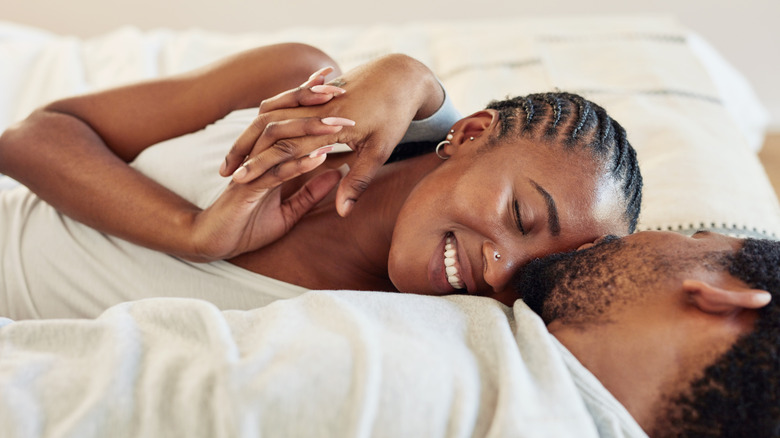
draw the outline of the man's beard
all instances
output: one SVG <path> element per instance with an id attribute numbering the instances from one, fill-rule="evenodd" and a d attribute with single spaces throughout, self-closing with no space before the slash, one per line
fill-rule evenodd
<path id="1" fill-rule="evenodd" d="M 649 299 L 664 280 L 680 272 L 690 272 L 696 269 L 703 269 L 711 271 L 724 270 L 728 265 L 730 252 L 716 251 L 694 255 L 681 255 L 673 256 L 648 249 L 635 243 L 630 244 L 616 237 L 609 237 L 588 249 L 552 255 L 542 259 L 536 259 L 522 268 L 515 277 L 517 289 L 525 303 L 548 324 L 554 320 L 570 323 L 582 323 L 592 321 L 613 305 Z"/>
<path id="2" fill-rule="evenodd" d="M 611 237 L 588 249 L 556 254 L 540 259 L 534 260 L 522 268 L 516 276 L 516 286 L 524 302 L 548 324 L 555 319 L 580 320 L 600 314 L 610 302 L 609 298 L 605 298 L 605 289 L 614 289 L 615 279 L 606 265 L 612 265 L 613 256 L 625 245 L 619 238 Z"/>

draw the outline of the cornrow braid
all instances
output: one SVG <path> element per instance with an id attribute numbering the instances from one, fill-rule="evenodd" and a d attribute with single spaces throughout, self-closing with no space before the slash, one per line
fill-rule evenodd
<path id="1" fill-rule="evenodd" d="M 591 151 L 595 160 L 605 165 L 613 178 L 621 187 L 626 207 L 624 216 L 628 224 L 629 233 L 634 232 L 640 211 L 642 194 L 642 179 L 635 150 L 629 142 L 624 128 L 616 121 L 610 117 L 602 107 L 576 94 L 564 92 L 549 92 L 515 97 L 489 103 L 487 108 L 498 111 L 500 125 L 496 140 L 511 135 L 518 135 L 549 142 L 556 142 L 564 145 L 567 149 L 582 148 Z"/>
<path id="2" fill-rule="evenodd" d="M 522 129 L 530 129 L 534 120 L 535 113 L 533 101 L 529 98 L 527 98 L 522 101 L 522 107 L 526 114 L 526 121 Z M 511 127 L 511 123 L 501 124 L 502 134 L 508 133 Z"/>
<path id="3" fill-rule="evenodd" d="M 591 110 L 590 102 L 583 99 L 581 102 L 577 102 L 578 106 L 578 110 L 579 118 L 577 124 L 575 128 L 571 134 L 571 139 L 575 141 L 578 135 L 585 125 L 589 120 L 588 116 Z"/>

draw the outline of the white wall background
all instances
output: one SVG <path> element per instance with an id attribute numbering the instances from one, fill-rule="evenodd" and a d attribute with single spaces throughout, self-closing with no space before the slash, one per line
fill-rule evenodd
<path id="1" fill-rule="evenodd" d="M 193 27 L 226 32 L 238 32 L 272 30 L 292 26 L 320 26 L 327 27 L 349 24 L 397 23 L 433 19 L 480 19 L 497 17 L 600 14 L 660 14 L 676 16 L 680 22 L 703 36 L 752 83 L 759 97 L 771 114 L 770 131 L 780 132 L 780 14 L 779 0 L 585 0 L 339 0 L 333 1 L 291 0 L 1 0 L 0 19 L 44 28 L 57 33 L 85 37 L 99 35 L 122 25 L 133 25 L 145 29 L 161 27 L 184 29 Z"/>

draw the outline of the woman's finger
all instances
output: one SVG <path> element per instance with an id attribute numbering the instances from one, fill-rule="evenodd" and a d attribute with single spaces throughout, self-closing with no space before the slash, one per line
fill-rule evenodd
<path id="1" fill-rule="evenodd" d="M 299 106 L 307 106 L 323 104 L 338 95 L 344 94 L 347 91 L 337 86 L 329 85 L 325 85 L 325 77 L 334 71 L 334 67 L 328 66 L 315 72 L 300 86 L 294 89 L 286 91 L 265 100 L 260 105 L 259 112 L 263 113 L 285 108 L 293 108 Z"/>
<path id="2" fill-rule="evenodd" d="M 352 164 L 349 171 L 341 181 L 336 194 L 336 205 L 337 211 L 340 216 L 345 217 L 349 215 L 353 209 L 354 205 L 371 183 L 375 175 L 389 156 L 390 152 L 384 152 L 384 149 L 379 147 L 365 148 L 360 156 Z"/>
<path id="3" fill-rule="evenodd" d="M 285 182 L 301 175 L 312 171 L 325 162 L 328 153 L 333 150 L 333 146 L 326 146 L 316 153 L 283 162 L 273 166 L 260 176 L 247 185 L 252 189 L 260 191 L 274 188 Z"/>
<path id="4" fill-rule="evenodd" d="M 312 106 L 326 103 L 336 96 L 344 93 L 343 89 L 327 85 L 315 85 L 320 92 L 315 92 L 309 89 L 300 89 L 290 90 L 267 100 L 263 101 L 260 106 L 259 114 L 253 121 L 241 134 L 231 147 L 220 169 L 221 176 L 230 176 L 241 165 L 257 143 L 259 137 L 270 123 L 290 118 L 291 116 L 281 110 L 299 106 Z"/>
<path id="5" fill-rule="evenodd" d="M 259 177 L 275 166 L 286 161 L 300 157 L 310 153 L 319 147 L 331 143 L 326 141 L 327 136 L 338 133 L 345 126 L 354 126 L 354 121 L 347 119 L 335 117 L 329 117 L 324 119 L 312 118 L 287 120 L 269 124 L 259 137 L 254 147 L 250 152 L 251 157 L 242 163 L 232 175 L 235 182 L 240 183 L 246 183 Z M 306 137 L 308 141 L 301 140 Z"/>
<path id="6" fill-rule="evenodd" d="M 341 177 L 340 173 L 336 170 L 330 170 L 314 177 L 296 192 L 281 203 L 281 209 L 285 224 L 285 230 L 289 231 L 295 223 L 322 200 L 338 183 Z"/>
<path id="7" fill-rule="evenodd" d="M 334 71 L 334 69 L 331 65 L 320 69 L 312 74 L 301 86 L 303 88 L 307 88 L 316 85 L 324 84 L 326 76 Z"/>
<path id="8" fill-rule="evenodd" d="M 268 124 L 276 120 L 284 120 L 290 116 L 267 114 L 273 111 L 301 106 L 312 106 L 326 103 L 334 97 L 345 93 L 344 89 L 330 85 L 324 85 L 325 77 L 334 71 L 334 67 L 328 66 L 315 72 L 298 88 L 286 91 L 265 100 L 260 104 L 258 116 L 249 127 L 245 129 L 230 149 L 220 169 L 220 175 L 225 176 L 233 174 L 244 161 L 258 142 L 258 137 L 264 133 Z"/>
<path id="9" fill-rule="evenodd" d="M 300 106 L 309 106 L 320 105 L 326 103 L 335 97 L 343 94 L 347 91 L 342 88 L 331 85 L 320 84 L 309 87 L 300 87 L 286 91 L 262 101 L 259 107 L 259 113 L 265 113 L 280 109 L 294 108 Z"/>
<path id="10" fill-rule="evenodd" d="M 303 118 L 286 120 L 290 117 L 284 113 L 273 114 L 260 114 L 253 121 L 238 137 L 225 157 L 225 161 L 221 165 L 219 173 L 223 176 L 230 176 L 244 163 L 248 156 L 260 153 L 281 139 L 288 139 L 308 135 L 324 135 L 336 133 L 344 126 L 354 126 L 354 121 L 340 118 Z M 311 151 L 310 150 L 285 157 L 298 156 Z M 275 164 L 280 161 L 275 161 L 271 164 Z"/>

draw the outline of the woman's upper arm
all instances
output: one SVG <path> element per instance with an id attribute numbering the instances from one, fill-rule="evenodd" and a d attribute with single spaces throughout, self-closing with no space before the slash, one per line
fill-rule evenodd
<path id="1" fill-rule="evenodd" d="M 147 81 L 57 101 L 45 106 L 43 110 L 69 115 L 80 120 L 93 129 L 113 152 L 128 163 L 147 147 L 165 140 L 198 130 L 223 117 L 234 110 L 258 106 L 262 100 L 299 85 L 313 72 L 324 66 L 336 66 L 334 61 L 320 50 L 303 44 L 286 43 L 252 49 L 229 57 L 194 71 L 165 78 Z"/>

